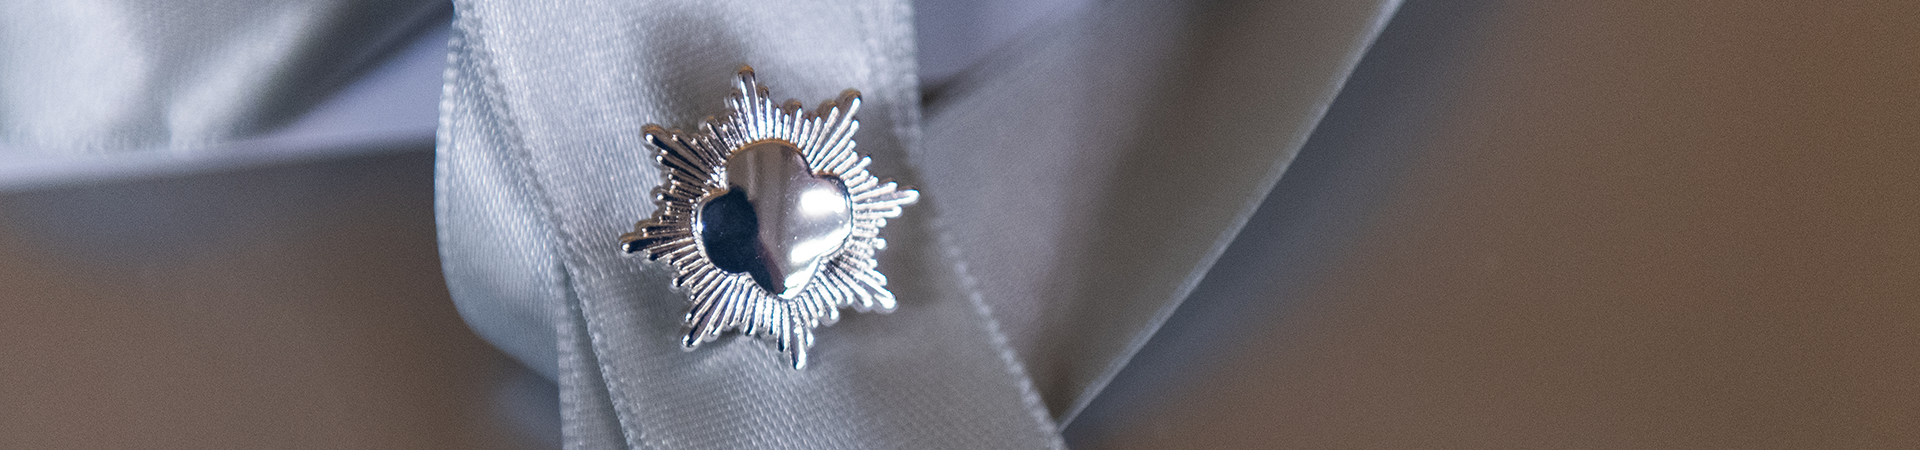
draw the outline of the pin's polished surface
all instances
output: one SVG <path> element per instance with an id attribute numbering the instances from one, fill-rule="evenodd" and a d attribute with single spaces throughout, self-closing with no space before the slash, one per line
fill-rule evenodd
<path id="1" fill-rule="evenodd" d="M 667 263 L 676 273 L 672 284 L 689 296 L 684 346 L 690 350 L 730 330 L 772 341 L 796 369 L 805 367 L 815 328 L 837 322 L 840 308 L 888 313 L 897 305 L 874 256 L 887 245 L 878 232 L 907 205 L 917 201 L 919 192 L 869 174 L 870 159 L 854 152 L 860 94 L 852 90 L 810 112 L 793 99 L 776 105 L 748 68 L 742 68 L 726 116 L 707 121 L 691 134 L 650 124 L 643 128 L 668 178 L 655 191 L 656 212 L 620 238 L 623 250 Z"/>
<path id="2" fill-rule="evenodd" d="M 802 291 L 817 272 L 824 259 L 840 249 L 852 232 L 851 201 L 844 185 L 838 178 L 815 176 L 808 168 L 801 154 L 792 144 L 777 140 L 766 140 L 749 144 L 734 153 L 725 166 L 729 181 L 727 191 L 706 202 L 696 223 L 703 249 L 720 269 L 733 273 L 747 273 L 764 289 L 782 298 L 790 298 Z"/>

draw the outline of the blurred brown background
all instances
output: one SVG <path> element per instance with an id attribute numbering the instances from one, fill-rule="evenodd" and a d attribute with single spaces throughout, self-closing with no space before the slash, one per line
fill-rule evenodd
<path id="1" fill-rule="evenodd" d="M 1204 285 L 1103 396 L 1066 431 L 1079 448 L 1920 448 L 1920 2 L 1520 2 L 1472 4 L 1415 1 L 1404 7 L 1280 186 Z M 551 389 L 468 332 L 446 297 L 434 248 L 430 142 L 339 160 L 0 194 L 0 448 L 536 448 L 557 446 Z"/>
<path id="2" fill-rule="evenodd" d="M 1920 448 L 1920 2 L 1500 2 L 1480 4 L 1412 1 L 1403 6 L 1280 185 L 1194 296 L 1101 398 L 1067 430 L 1070 442 L 1093 448 Z"/>
<path id="3" fill-rule="evenodd" d="M 0 198 L 0 363 L 0 449 L 225 448 L 438 448 L 493 449 L 558 447 L 557 436 L 514 426 L 558 421 L 551 385 L 524 370 L 465 328 L 447 295 L 434 248 L 431 141 L 392 152 L 343 160 L 12 194 Z"/>

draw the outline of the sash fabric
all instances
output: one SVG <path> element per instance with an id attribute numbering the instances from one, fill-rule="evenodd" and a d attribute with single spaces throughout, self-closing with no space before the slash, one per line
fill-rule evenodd
<path id="1" fill-rule="evenodd" d="M 1280 178 L 1365 51 L 1398 7 L 1398 1 L 1293 1 L 1245 0 L 1205 2 L 1124 1 L 1099 4 L 1041 28 L 1042 32 L 976 69 L 973 77 L 943 89 L 928 107 L 926 140 L 915 160 L 927 197 L 942 210 L 941 219 L 1054 417 L 1065 424 L 1090 401 L 1197 285 Z"/>
<path id="2" fill-rule="evenodd" d="M 1023 448 L 1060 446 L 1054 420 L 1068 420 L 1105 384 L 1196 284 L 1277 180 L 1398 2 L 1114 2 L 1088 6 L 1058 18 L 933 92 L 923 142 L 910 13 L 906 1 L 825 2 L 669 1 L 630 5 L 565 2 L 543 4 L 473 0 L 458 3 L 442 130 L 439 182 L 442 250 L 450 286 L 464 314 L 482 334 L 560 381 L 568 448 L 738 448 Z M 667 290 L 666 271 L 620 255 L 614 239 L 653 209 L 647 195 L 660 176 L 638 131 L 646 122 L 685 128 L 719 112 L 733 69 L 750 63 L 776 96 L 815 104 L 850 86 L 864 93 L 859 151 L 875 156 L 875 171 L 921 187 L 924 199 L 885 231 L 892 245 L 880 257 L 902 306 L 890 316 L 852 314 L 821 332 L 806 371 L 787 370 L 762 341 L 728 337 L 690 353 L 677 349 L 684 298 Z"/>
<path id="3" fill-rule="evenodd" d="M 280 1 L 187 0 L 163 2 L 139 0 L 0 1 L 0 166 L 23 158 L 54 158 L 93 154 L 163 153 L 182 155 L 227 151 L 221 144 L 266 132 L 299 116 L 419 33 L 446 19 L 446 4 L 429 0 L 338 0 Z"/>
<path id="4" fill-rule="evenodd" d="M 477 332 L 560 383 L 568 448 L 1023 448 L 1060 446 L 1055 422 L 1070 420 L 1186 296 L 1267 193 L 1397 1 L 1094 2 L 1054 18 L 936 90 L 923 127 L 910 4 L 904 0 L 813 1 L 675 0 L 633 2 L 457 0 L 441 114 L 436 192 L 444 268 L 455 302 Z M 893 245 L 880 258 L 902 305 L 893 315 L 852 314 L 821 332 L 808 371 L 787 370 L 763 342 L 729 337 L 689 353 L 677 348 L 684 298 L 667 290 L 666 272 L 619 253 L 615 239 L 654 208 L 648 197 L 660 175 L 638 130 L 646 122 L 685 128 L 721 111 L 734 69 L 752 63 L 777 96 L 815 104 L 851 87 L 864 92 L 859 151 L 875 156 L 875 171 L 921 187 L 925 198 L 885 231 Z M 191 155 L 217 152 L 297 115 L 438 15 L 445 4 L 427 1 L 236 2 L 205 0 L 155 7 L 146 2 L 84 0 L 0 5 L 0 69 L 0 153 L 62 156 L 104 153 Z"/>
<path id="5" fill-rule="evenodd" d="M 775 95 L 817 104 L 852 86 L 864 92 L 858 151 L 874 156 L 875 171 L 909 181 L 919 178 L 906 164 L 920 133 L 910 8 L 906 1 L 805 1 L 517 2 L 457 1 L 437 176 L 443 259 L 452 293 L 475 328 L 535 367 L 551 370 L 560 385 L 567 448 L 1031 448 L 1059 446 L 1059 435 L 972 286 L 935 227 L 937 208 L 917 205 L 886 229 L 894 245 L 880 256 L 903 306 L 890 316 L 851 314 L 820 332 L 807 371 L 791 370 L 762 341 L 728 337 L 687 353 L 677 344 L 686 300 L 668 289 L 668 272 L 619 252 L 616 238 L 653 210 L 650 193 L 661 177 L 639 130 L 647 122 L 685 128 L 722 111 L 734 69 L 750 62 Z"/>

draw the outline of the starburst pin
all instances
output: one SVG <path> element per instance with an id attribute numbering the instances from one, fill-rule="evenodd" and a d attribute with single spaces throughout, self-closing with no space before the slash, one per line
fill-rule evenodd
<path id="1" fill-rule="evenodd" d="M 657 211 L 620 238 L 625 253 L 644 253 L 651 261 L 663 261 L 677 272 L 672 285 L 688 295 L 691 305 L 683 320 L 688 329 L 682 344 L 690 350 L 731 330 L 771 341 L 796 369 L 805 367 L 815 328 L 837 322 L 840 308 L 850 307 L 857 311 L 891 312 L 897 304 L 884 276 L 877 269 L 875 254 L 887 244 L 877 232 L 918 198 L 918 191 L 872 176 L 867 169 L 871 159 L 854 152 L 860 94 L 850 89 L 808 113 L 796 99 L 777 105 L 749 67 L 742 67 L 725 117 L 706 119 L 693 134 L 649 124 L 643 129 L 668 177 L 654 192 Z"/>

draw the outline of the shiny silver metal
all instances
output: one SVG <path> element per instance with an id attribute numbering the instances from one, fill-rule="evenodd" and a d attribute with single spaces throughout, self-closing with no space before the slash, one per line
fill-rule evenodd
<path id="1" fill-rule="evenodd" d="M 918 191 L 872 176 L 866 169 L 871 160 L 854 152 L 859 93 L 851 89 L 809 113 L 795 99 L 776 105 L 748 66 L 740 69 L 727 116 L 706 120 L 694 134 L 649 124 L 643 129 L 668 177 L 655 191 L 656 213 L 619 238 L 626 253 L 645 253 L 651 261 L 664 261 L 676 271 L 674 286 L 689 295 L 691 306 L 684 319 L 688 330 L 682 344 L 690 350 L 730 330 L 772 341 L 796 369 L 805 368 L 814 328 L 835 323 L 843 306 L 859 311 L 891 312 L 897 305 L 873 256 L 886 245 L 877 232 L 905 206 L 918 200 Z"/>
<path id="2" fill-rule="evenodd" d="M 754 228 L 729 241 L 718 239 L 701 239 L 707 248 L 717 248 L 723 245 L 737 247 L 740 254 L 750 252 L 755 257 L 732 271 L 749 273 L 763 289 L 783 299 L 791 299 L 806 287 L 827 257 L 839 251 L 852 233 L 852 203 L 846 187 L 838 177 L 814 175 L 797 149 L 785 140 L 762 140 L 737 149 L 725 165 L 729 181 L 727 191 L 741 193 L 752 214 Z M 719 237 L 726 235 L 718 230 L 726 225 L 711 222 L 696 213 L 696 235 Z"/>

